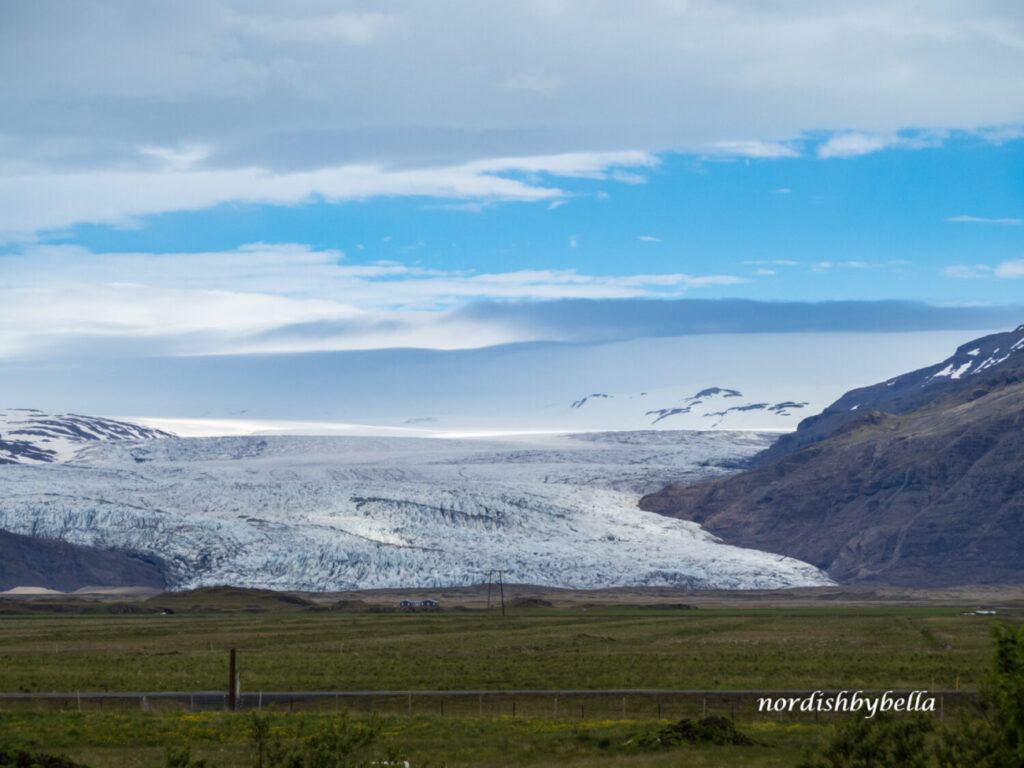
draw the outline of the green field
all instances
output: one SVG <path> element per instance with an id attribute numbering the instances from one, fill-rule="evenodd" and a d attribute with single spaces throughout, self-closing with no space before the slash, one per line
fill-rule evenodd
<path id="1" fill-rule="evenodd" d="M 986 661 L 989 621 L 960 615 L 957 608 L 883 608 L 863 609 L 730 609 L 683 611 L 619 608 L 576 610 L 539 609 L 506 617 L 472 611 L 435 614 L 290 612 L 113 616 L 25 616 L 0 618 L 0 689 L 7 691 L 140 691 L 220 689 L 224 687 L 227 649 L 237 647 L 243 688 L 250 690 L 325 690 L 527 688 L 903 688 L 977 686 Z"/>
<path id="2" fill-rule="evenodd" d="M 224 690 L 229 649 L 235 647 L 244 691 L 532 689 L 931 689 L 975 688 L 981 683 L 991 655 L 988 618 L 961 615 L 960 607 L 811 607 L 664 609 L 646 607 L 522 608 L 503 618 L 497 612 L 381 613 L 312 610 L 294 605 L 266 611 L 201 609 L 194 611 L 119 615 L 31 613 L 0 616 L 0 690 L 7 692 L 142 691 Z M 365 698 L 347 702 L 357 719 L 383 712 L 383 738 L 415 764 L 492 766 L 677 765 L 684 749 L 687 765 L 794 765 L 804 745 L 822 743 L 829 729 L 825 723 L 783 721 L 747 711 L 736 714 L 742 729 L 758 743 L 754 746 L 701 746 L 651 752 L 637 749 L 631 738 L 658 725 L 652 697 L 563 696 L 556 715 L 551 697 L 448 698 L 442 718 L 438 696 L 409 702 L 404 698 Z M 165 745 L 186 743 L 216 766 L 252 765 L 246 713 L 192 712 L 178 702 L 124 703 L 17 701 L 0 701 L 0 741 L 62 752 L 91 766 L 163 765 Z M 291 738 L 347 705 L 329 700 L 279 709 L 277 727 Z M 664 697 L 662 719 L 703 715 L 690 702 Z M 1020 611 L 999 618 L 1018 624 Z"/>

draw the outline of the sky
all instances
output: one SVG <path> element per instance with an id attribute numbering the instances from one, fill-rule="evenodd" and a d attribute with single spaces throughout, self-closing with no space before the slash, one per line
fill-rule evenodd
<path id="1" fill-rule="evenodd" d="M 413 2 L 41 0 L 0 6 L 0 363 L 47 365 L 57 361 L 416 348 L 455 350 L 524 342 L 591 341 L 709 332 L 992 329 L 1024 323 L 1024 6 L 1011 0 L 966 2 L 682 0 L 561 0 Z"/>

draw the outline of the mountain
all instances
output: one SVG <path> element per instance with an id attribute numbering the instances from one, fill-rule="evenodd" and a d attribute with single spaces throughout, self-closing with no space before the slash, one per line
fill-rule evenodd
<path id="1" fill-rule="evenodd" d="M 565 587 L 652 585 L 704 588 L 773 588 L 830 584 L 831 580 L 814 567 L 787 557 L 722 544 L 695 524 L 641 512 L 635 505 L 640 493 L 661 487 L 669 480 L 695 480 L 718 476 L 766 446 L 773 436 L 765 433 L 648 431 L 491 439 L 263 436 L 96 441 L 78 451 L 72 463 L 0 465 L 0 530 L 153 559 L 172 589 L 221 584 L 291 590 L 332 590 L 385 587 L 418 587 L 480 583 L 489 569 L 502 568 L 508 581 Z"/>
<path id="2" fill-rule="evenodd" d="M 692 484 L 671 486 L 641 499 L 640 508 L 695 522 L 728 543 L 776 552 L 815 564 L 839 582 L 879 582 L 913 587 L 1024 581 L 1024 353 L 1023 325 L 1010 332 L 988 336 L 963 345 L 946 361 L 846 394 L 817 417 L 808 420 L 779 448 L 762 455 L 756 468 L 731 477 Z"/>
<path id="3" fill-rule="evenodd" d="M 155 556 L 134 556 L 126 553 L 70 544 L 62 541 L 16 534 L 0 530 L 0 591 L 20 586 L 37 586 L 64 591 L 72 591 L 87 585 L 104 586 L 148 586 L 162 589 L 167 586 L 163 574 L 164 564 Z"/>
<path id="4" fill-rule="evenodd" d="M 795 432 L 783 436 L 767 450 L 754 459 L 755 464 L 764 464 L 805 446 L 822 440 L 865 411 L 876 410 L 897 414 L 914 410 L 938 398 L 977 386 L 977 377 L 994 373 L 999 370 L 1024 366 L 1024 324 L 1011 331 L 993 334 L 970 341 L 957 348 L 954 354 L 941 362 L 865 387 L 849 391 L 821 412 L 800 422 Z"/>
<path id="5" fill-rule="evenodd" d="M 133 441 L 173 437 L 170 433 L 122 421 L 73 414 L 53 415 L 34 409 L 0 409 L 0 464 L 61 462 L 71 460 L 80 448 L 98 441 Z"/>

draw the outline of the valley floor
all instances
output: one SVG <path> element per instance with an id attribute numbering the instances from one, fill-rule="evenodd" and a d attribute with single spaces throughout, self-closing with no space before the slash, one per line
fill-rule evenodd
<path id="1" fill-rule="evenodd" d="M 823 720 L 764 714 L 714 698 L 597 694 L 595 689 L 977 689 L 990 658 L 989 631 L 993 616 L 973 614 L 979 598 L 999 612 L 995 618 L 1018 625 L 1024 618 L 1019 587 L 960 594 L 824 589 L 750 595 L 649 591 L 630 605 L 602 601 L 604 594 L 582 593 L 575 607 L 541 607 L 521 601 L 523 587 L 507 587 L 507 614 L 452 605 L 440 613 L 383 612 L 385 595 L 335 596 L 316 606 L 297 596 L 234 590 L 207 590 L 134 602 L 89 602 L 58 598 L 5 600 L 0 610 L 0 679 L 6 692 L 224 690 L 230 648 L 236 648 L 242 692 L 324 690 L 588 689 L 596 692 L 563 697 L 556 706 L 551 696 L 429 697 L 366 697 L 348 701 L 360 723 L 378 712 L 382 738 L 417 765 L 656 766 L 677 764 L 684 749 L 688 765 L 793 765 L 804 746 L 823 743 L 830 731 Z M 94 766 L 160 766 L 167 746 L 185 744 L 217 766 L 252 765 L 249 712 L 192 711 L 186 702 L 76 699 L 62 700 L 0 699 L 0 742 L 48 748 Z M 732 715 L 757 746 L 692 746 L 645 751 L 629 740 L 674 720 L 708 714 Z M 330 699 L 278 705 L 275 717 L 280 733 L 295 739 L 346 706 Z M 67 615 L 68 605 L 90 612 Z"/>

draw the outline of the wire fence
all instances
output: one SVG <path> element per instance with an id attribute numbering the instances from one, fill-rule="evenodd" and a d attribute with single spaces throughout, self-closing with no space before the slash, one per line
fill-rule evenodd
<path id="1" fill-rule="evenodd" d="M 396 715 L 465 718 L 515 717 L 589 721 L 622 720 L 675 720 L 720 715 L 740 721 L 825 722 L 850 717 L 850 709 L 823 711 L 821 702 L 826 700 L 852 702 L 853 690 L 739 690 L 633 689 L 579 690 L 546 690 L 264 691 L 238 691 L 233 707 L 238 710 L 260 710 L 273 707 L 280 711 L 329 712 L 347 711 Z M 224 711 L 231 709 L 230 695 L 226 691 L 157 692 L 20 692 L 0 693 L 0 709 L 23 709 L 98 711 L 116 711 L 132 708 L 147 711 L 180 712 Z M 917 703 L 919 709 L 939 720 L 971 705 L 978 694 L 974 691 L 946 690 L 924 691 L 896 690 L 887 692 L 890 699 Z M 855 692 L 862 700 L 882 697 L 885 692 L 877 690 Z"/>

